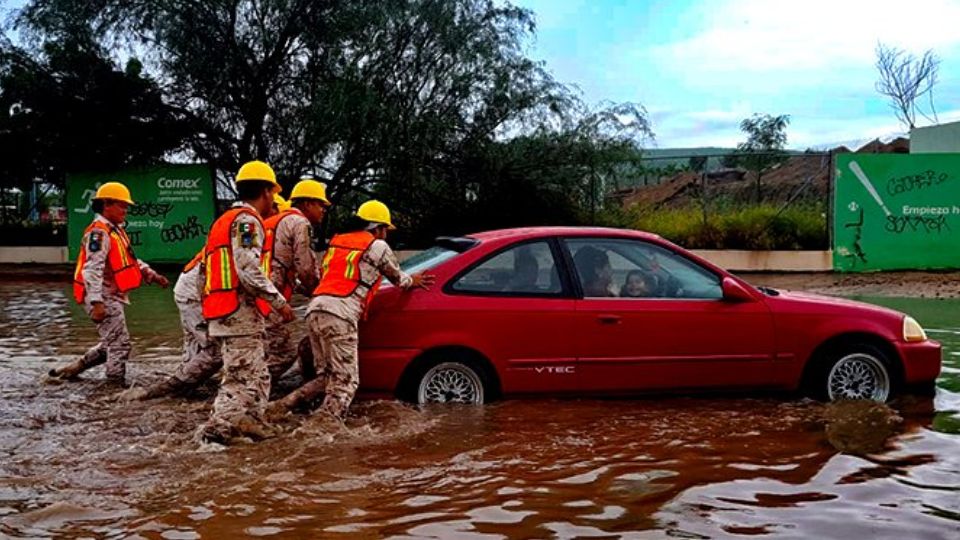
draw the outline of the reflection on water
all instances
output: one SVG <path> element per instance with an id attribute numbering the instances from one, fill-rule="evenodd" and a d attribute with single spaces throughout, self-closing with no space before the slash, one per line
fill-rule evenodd
<path id="1" fill-rule="evenodd" d="M 360 402 L 344 429 L 333 430 L 313 418 L 295 418 L 277 439 L 212 453 L 190 441 L 193 428 L 209 414 L 211 387 L 194 400 L 163 400 L 129 406 L 118 404 L 92 373 L 85 381 L 59 386 L 38 385 L 39 374 L 90 345 L 96 334 L 81 312 L 67 301 L 66 287 L 58 283 L 4 282 L 0 289 L 0 537 L 74 536 L 165 538 L 216 538 L 240 535 L 290 537 L 360 537 L 541 538 L 545 537 L 708 538 L 742 535 L 815 538 L 845 537 L 957 538 L 960 528 L 960 301 L 869 299 L 914 314 L 945 347 L 945 366 L 936 397 L 905 397 L 891 406 L 831 405 L 771 398 L 653 398 L 637 400 L 516 400 L 480 407 L 415 409 L 395 402 Z M 138 294 L 128 315 L 137 356 L 130 373 L 147 381 L 178 361 L 179 329 L 169 292 L 148 289 Z"/>

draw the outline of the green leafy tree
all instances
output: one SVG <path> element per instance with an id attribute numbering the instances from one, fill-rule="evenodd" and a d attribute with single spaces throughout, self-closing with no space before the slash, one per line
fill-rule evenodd
<path id="1" fill-rule="evenodd" d="M 615 181 L 642 174 L 639 142 L 651 136 L 644 112 L 640 106 L 620 104 L 584 114 L 578 122 L 560 129 L 542 129 L 530 134 L 507 139 L 479 138 L 468 141 L 460 150 L 433 164 L 428 174 L 411 182 L 418 189 L 408 190 L 403 184 L 387 183 L 377 185 L 376 194 L 386 200 L 397 201 L 406 212 L 407 224 L 400 232 L 400 238 L 421 245 L 437 233 L 458 234 L 487 229 L 532 225 L 596 223 L 604 204 L 603 196 Z"/>
<path id="2" fill-rule="evenodd" d="M 229 179 L 243 162 L 256 158 L 268 160 L 284 172 L 289 165 L 282 158 L 296 140 L 295 134 L 304 129 L 297 119 L 308 106 L 308 92 L 323 72 L 328 57 L 323 51 L 332 50 L 340 37 L 339 28 L 348 33 L 363 20 L 351 18 L 353 11 L 349 2 L 293 0 L 259 1 L 99 0 L 91 3 L 72 0 L 34 0 L 26 5 L 18 20 L 21 27 L 36 35 L 98 36 L 100 44 L 144 51 L 147 67 L 162 83 L 167 102 L 190 122 L 189 150 L 195 157 L 211 163 L 221 174 L 221 179 Z"/>
<path id="3" fill-rule="evenodd" d="M 156 0 L 149 2 L 134 0 L 31 0 L 20 14 L 19 25 L 37 37 L 93 35 L 101 45 L 142 52 L 146 70 L 160 82 L 165 103 L 190 125 L 186 155 L 212 163 L 225 181 L 246 159 L 261 158 L 273 164 L 286 186 L 307 170 L 326 183 L 340 214 L 372 194 L 384 197 L 408 219 L 427 224 L 446 224 L 445 207 L 462 221 L 473 215 L 475 224 L 494 224 L 486 216 L 496 203 L 522 200 L 560 222 L 587 220 L 603 203 L 604 190 L 635 172 L 639 149 L 651 132 L 644 109 L 636 104 L 606 104 L 597 110 L 583 105 L 575 93 L 526 55 L 528 39 L 534 34 L 533 12 L 497 0 Z M 547 219 L 519 211 L 509 221 L 514 224 Z"/>
<path id="4" fill-rule="evenodd" d="M 306 169 L 317 173 L 328 183 L 335 198 L 382 181 L 394 181 L 396 168 L 419 166 L 454 148 L 464 139 L 492 135 L 568 109 L 573 98 L 539 64 L 524 57 L 523 40 L 533 32 L 532 12 L 490 0 L 429 0 L 351 1 L 266 0 L 183 2 L 178 0 L 77 2 L 73 0 L 34 0 L 23 10 L 20 23 L 44 35 L 85 32 L 147 51 L 150 66 L 162 80 L 168 101 L 193 120 L 195 136 L 188 142 L 197 157 L 213 163 L 227 177 L 243 162 L 254 157 L 270 161 L 289 181 Z"/>
<path id="5" fill-rule="evenodd" d="M 758 204 L 762 199 L 762 185 L 761 181 L 764 171 L 770 167 L 783 161 L 788 156 L 784 149 L 787 141 L 786 128 L 789 123 L 789 115 L 780 115 L 776 116 L 756 114 L 750 118 L 743 120 L 740 125 L 740 130 L 747 136 L 747 140 L 737 145 L 737 149 L 732 158 L 732 162 L 752 172 L 755 180 L 755 200 Z"/>
<path id="6" fill-rule="evenodd" d="M 99 171 L 152 163 L 182 146 L 188 130 L 178 115 L 164 103 L 161 91 L 153 80 L 143 75 L 139 62 L 131 58 L 123 70 L 117 69 L 100 48 L 89 42 L 69 40 L 45 42 L 35 55 L 7 41 L 0 42 L 0 145 L 11 158 L 0 162 L 0 177 L 4 189 L 15 187 L 23 191 L 29 190 L 35 181 L 62 188 L 67 173 L 73 171 Z M 21 215 L 11 217 L 21 220 L 32 208 L 21 208 Z"/>

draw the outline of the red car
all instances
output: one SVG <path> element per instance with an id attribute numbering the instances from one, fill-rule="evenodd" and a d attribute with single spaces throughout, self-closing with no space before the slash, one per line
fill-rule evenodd
<path id="1" fill-rule="evenodd" d="M 931 387 L 941 368 L 941 349 L 910 316 L 889 309 L 842 299 L 755 287 L 658 236 L 642 232 L 607 228 L 537 227 L 486 232 L 463 237 L 439 238 L 435 246 L 403 262 L 407 273 L 428 269 L 438 277 L 433 289 L 403 292 L 386 284 L 375 299 L 360 335 L 361 392 L 374 396 L 394 396 L 416 403 L 441 402 L 484 403 L 503 396 L 536 395 L 628 395 L 652 392 L 758 388 L 804 390 L 822 399 L 863 398 L 884 401 L 910 385 Z"/>

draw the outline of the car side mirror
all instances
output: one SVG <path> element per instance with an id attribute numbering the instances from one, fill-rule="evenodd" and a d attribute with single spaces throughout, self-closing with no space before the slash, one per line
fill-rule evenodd
<path id="1" fill-rule="evenodd" d="M 750 302 L 754 301 L 754 297 L 737 281 L 730 277 L 724 277 L 721 284 L 723 299 L 730 302 Z"/>

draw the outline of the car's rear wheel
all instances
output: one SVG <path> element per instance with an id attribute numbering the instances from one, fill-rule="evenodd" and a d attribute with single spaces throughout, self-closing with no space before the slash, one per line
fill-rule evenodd
<path id="1" fill-rule="evenodd" d="M 860 399 L 885 402 L 892 396 L 894 383 L 890 360 L 882 351 L 871 345 L 860 344 L 837 348 L 830 353 L 818 382 L 820 387 L 818 393 L 829 402 L 844 399 Z"/>
<path id="2" fill-rule="evenodd" d="M 425 371 L 418 384 L 417 399 L 418 404 L 437 403 L 452 403 L 483 404 L 485 400 L 485 387 L 482 372 L 467 362 L 455 361 L 442 361 L 433 365 Z"/>

